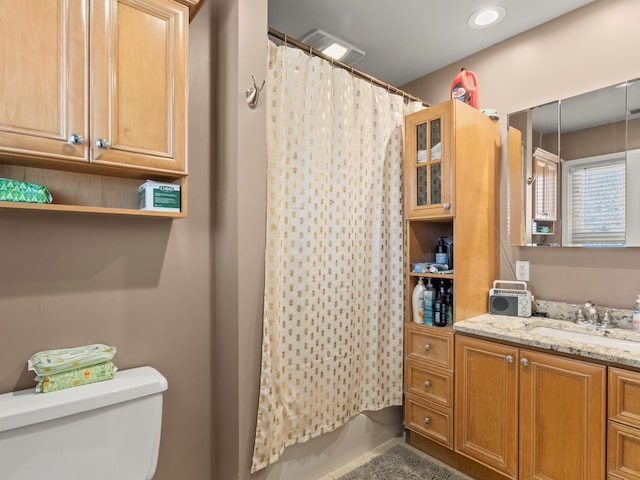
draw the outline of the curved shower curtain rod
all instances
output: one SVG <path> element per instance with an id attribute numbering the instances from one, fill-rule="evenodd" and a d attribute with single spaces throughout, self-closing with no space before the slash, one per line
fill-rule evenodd
<path id="1" fill-rule="evenodd" d="M 371 82 L 376 85 L 384 88 L 390 92 L 401 96 L 407 100 L 420 102 L 428 108 L 431 104 L 400 89 L 388 83 L 382 81 L 366 73 L 356 69 L 352 66 L 334 59 L 325 54 L 320 51 L 270 27 L 267 34 L 283 41 L 286 45 L 290 45 L 305 51 L 312 55 L 317 56 L 335 65 L 348 71 L 353 75 L 357 77 Z"/>

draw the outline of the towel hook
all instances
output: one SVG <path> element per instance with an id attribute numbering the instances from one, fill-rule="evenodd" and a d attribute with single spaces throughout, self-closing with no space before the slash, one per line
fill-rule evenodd
<path id="1" fill-rule="evenodd" d="M 245 91 L 246 101 L 250 109 L 256 109 L 259 99 L 260 93 L 264 87 L 266 80 L 262 82 L 262 84 L 259 88 L 256 83 L 255 77 L 252 74 L 253 87 Z"/>

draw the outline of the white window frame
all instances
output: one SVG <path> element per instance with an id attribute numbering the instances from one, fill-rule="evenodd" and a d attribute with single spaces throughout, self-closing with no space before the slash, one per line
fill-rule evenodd
<path id="1" fill-rule="evenodd" d="M 611 154 L 601 155 L 567 161 L 562 160 L 562 194 L 563 198 L 562 205 L 562 246 L 582 246 L 605 247 L 624 246 L 626 242 L 627 229 L 626 218 L 629 211 L 628 184 L 628 176 L 624 174 L 626 167 L 626 152 L 618 152 Z M 623 197 L 624 205 L 622 212 L 624 223 L 622 231 L 606 232 L 599 232 L 592 237 L 587 237 L 573 233 L 572 222 L 575 209 L 579 207 L 573 205 L 572 190 L 575 172 L 590 168 L 609 167 L 616 167 L 623 166 L 623 177 L 620 182 L 624 193 Z"/>

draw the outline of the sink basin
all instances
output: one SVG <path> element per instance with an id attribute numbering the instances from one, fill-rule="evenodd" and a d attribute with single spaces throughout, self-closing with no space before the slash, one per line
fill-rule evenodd
<path id="1" fill-rule="evenodd" d="M 592 333 L 582 332 L 547 326 L 536 326 L 529 329 L 528 332 L 538 335 L 555 338 L 601 346 L 621 349 L 633 352 L 640 352 L 640 341 L 629 340 L 605 336 L 596 331 Z"/>

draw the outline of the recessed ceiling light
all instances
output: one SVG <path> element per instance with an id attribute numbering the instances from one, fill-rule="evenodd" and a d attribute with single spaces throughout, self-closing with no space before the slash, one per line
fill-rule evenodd
<path id="1" fill-rule="evenodd" d="M 469 17 L 468 24 L 473 28 L 485 28 L 496 24 L 504 18 L 506 11 L 502 6 L 492 6 L 479 10 Z"/>

